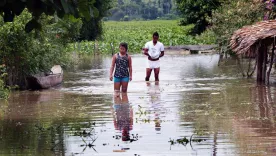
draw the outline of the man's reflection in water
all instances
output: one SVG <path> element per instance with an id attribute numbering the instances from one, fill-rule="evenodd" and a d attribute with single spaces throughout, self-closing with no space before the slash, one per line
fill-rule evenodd
<path id="1" fill-rule="evenodd" d="M 155 129 L 156 131 L 160 131 L 161 130 L 161 126 L 160 111 L 161 94 L 160 91 L 159 82 L 154 82 L 154 84 L 152 84 L 148 82 L 147 85 L 149 88 L 150 104 L 153 109 L 154 117 Z"/>
<path id="2" fill-rule="evenodd" d="M 129 131 L 132 130 L 133 124 L 133 110 L 130 105 L 129 102 L 127 93 L 120 93 L 116 92 L 115 94 L 114 92 L 114 102 L 113 106 L 114 112 L 114 123 L 115 129 L 121 131 L 122 133 L 122 141 L 129 141 L 130 139 Z"/>

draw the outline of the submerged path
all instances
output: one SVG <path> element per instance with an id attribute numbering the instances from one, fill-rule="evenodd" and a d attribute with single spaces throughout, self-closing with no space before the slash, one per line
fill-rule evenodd
<path id="1" fill-rule="evenodd" d="M 109 69 L 111 61 L 111 57 L 97 57 L 85 60 L 82 64 L 72 71 L 65 74 L 65 80 L 61 88 L 39 92 L 21 92 L 12 94 L 9 104 L 1 105 L 0 125 L 0 155 L 27 154 L 35 154 L 43 152 L 49 155 L 102 155 L 106 156 L 115 155 L 148 155 L 164 155 L 168 156 L 179 155 L 231 155 L 235 156 L 240 155 L 276 155 L 275 105 L 276 101 L 275 97 L 276 91 L 274 87 L 255 86 L 254 80 L 243 79 L 239 76 L 237 67 L 234 60 L 226 60 L 218 67 L 219 55 L 166 55 L 161 61 L 160 83 L 156 84 L 152 77 L 149 83 L 144 82 L 145 70 L 145 58 L 140 55 L 133 55 L 133 80 L 129 85 L 128 95 L 123 95 L 122 99 L 113 96 L 113 83 L 108 81 Z"/>

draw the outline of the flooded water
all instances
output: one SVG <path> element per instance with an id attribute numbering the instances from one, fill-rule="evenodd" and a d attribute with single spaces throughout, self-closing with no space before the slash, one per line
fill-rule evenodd
<path id="1" fill-rule="evenodd" d="M 0 111 L 0 155 L 82 155 L 114 156 L 118 155 L 143 156 L 167 156 L 190 155 L 246 156 L 276 155 L 276 132 L 275 127 L 276 107 L 276 86 L 257 86 L 254 79 L 243 79 L 238 72 L 235 60 L 224 60 L 218 65 L 219 55 L 166 55 L 161 61 L 160 83 L 155 83 L 152 76 L 149 83 L 144 82 L 145 70 L 145 57 L 136 54 L 133 58 L 133 80 L 129 85 L 128 94 L 113 95 L 113 83 L 108 80 L 111 57 L 94 57 L 83 60 L 79 66 L 66 73 L 64 83 L 58 88 L 49 90 L 30 92 L 32 91 L 14 92 L 7 102 L 1 100 Z"/>

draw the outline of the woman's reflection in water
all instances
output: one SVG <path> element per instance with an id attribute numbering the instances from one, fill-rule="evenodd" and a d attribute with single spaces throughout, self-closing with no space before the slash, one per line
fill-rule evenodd
<path id="1" fill-rule="evenodd" d="M 129 133 L 132 129 L 133 125 L 133 110 L 129 103 L 128 97 L 127 93 L 121 93 L 115 92 L 114 95 L 114 102 L 113 106 L 114 112 L 114 123 L 115 129 L 121 131 L 122 135 L 122 141 L 128 141 L 130 140 L 130 136 Z"/>

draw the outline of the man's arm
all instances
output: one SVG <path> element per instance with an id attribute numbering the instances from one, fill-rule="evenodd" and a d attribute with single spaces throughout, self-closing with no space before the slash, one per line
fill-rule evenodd
<path id="1" fill-rule="evenodd" d="M 164 56 L 164 51 L 161 51 L 161 55 L 160 53 L 159 58 Z"/>
<path id="2" fill-rule="evenodd" d="M 161 53 L 160 52 L 159 58 L 164 56 L 164 45 L 162 44 L 160 49 Z"/>
<path id="3" fill-rule="evenodd" d="M 146 43 L 144 48 L 142 48 L 143 50 L 143 54 L 147 56 L 149 56 L 148 52 L 149 48 L 148 43 Z"/>
<path id="4" fill-rule="evenodd" d="M 149 56 L 148 51 L 148 49 L 147 48 L 143 48 L 143 53 L 144 55 Z"/>

